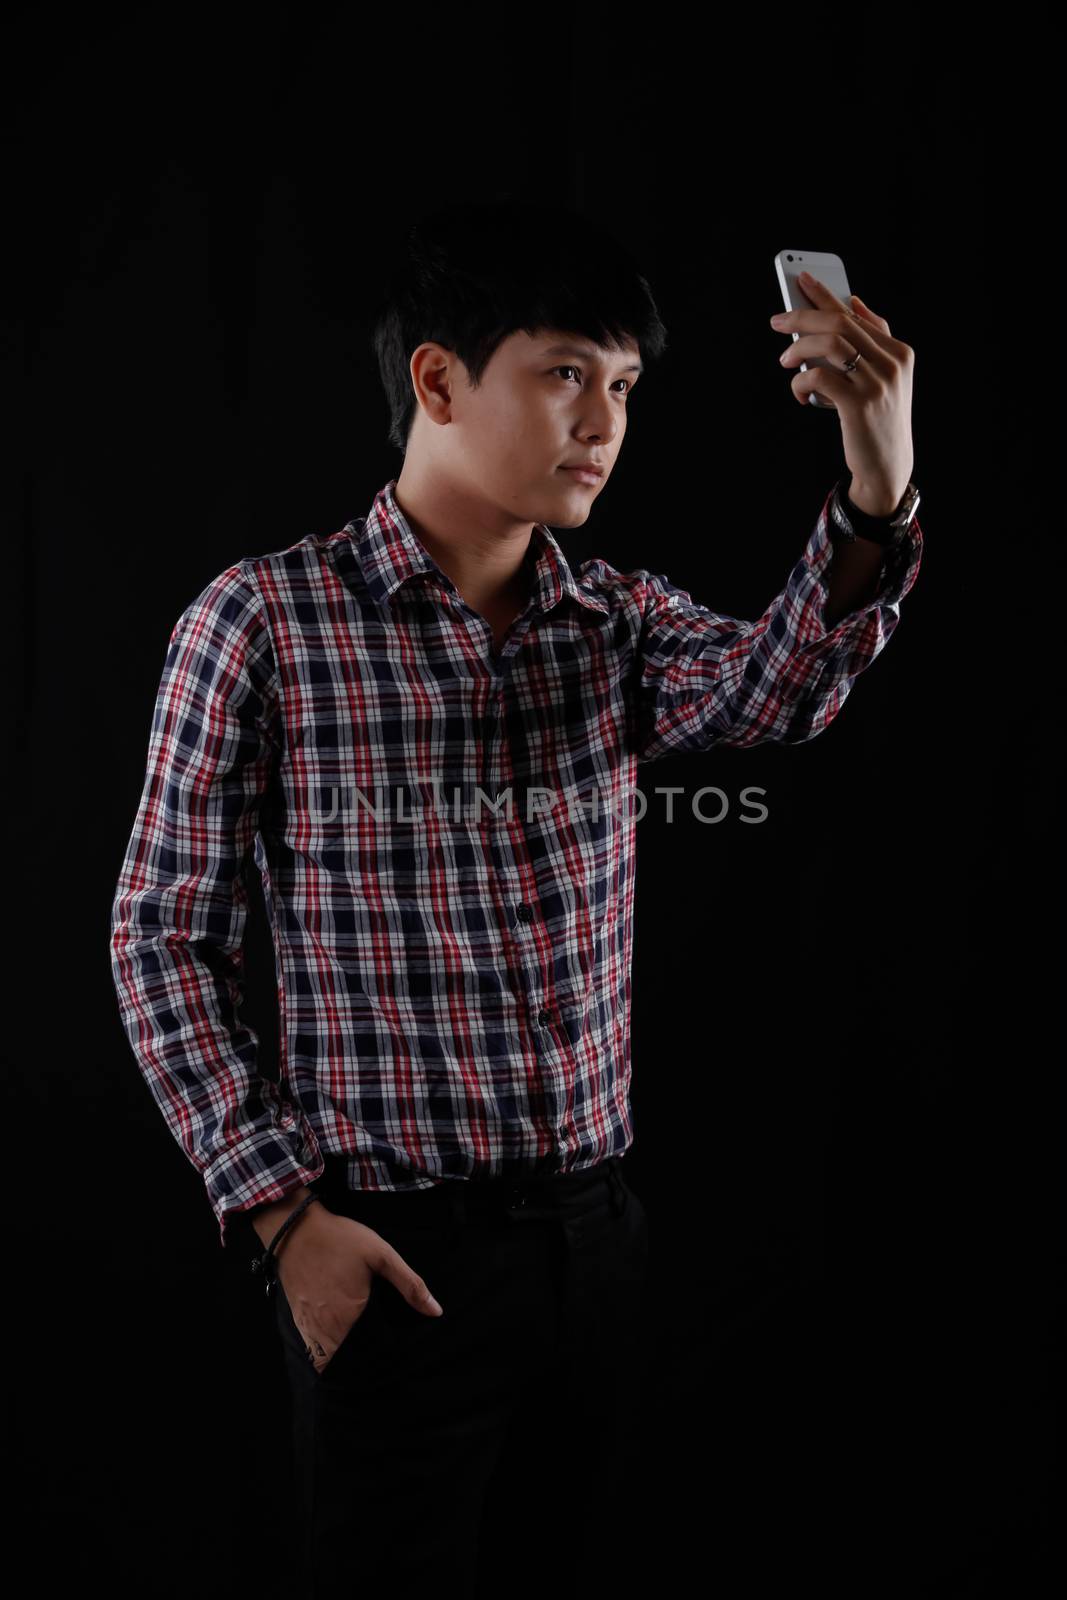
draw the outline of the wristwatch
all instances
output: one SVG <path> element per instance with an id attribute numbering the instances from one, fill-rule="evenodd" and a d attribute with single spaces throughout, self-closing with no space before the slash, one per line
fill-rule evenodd
<path id="1" fill-rule="evenodd" d="M 850 478 L 842 477 L 835 485 L 830 506 L 834 532 L 845 542 L 852 542 L 859 536 L 885 547 L 892 543 L 899 533 L 909 527 L 915 516 L 921 495 L 913 482 L 909 482 L 895 511 L 889 517 L 874 517 L 857 508 L 848 497 L 847 486 Z"/>

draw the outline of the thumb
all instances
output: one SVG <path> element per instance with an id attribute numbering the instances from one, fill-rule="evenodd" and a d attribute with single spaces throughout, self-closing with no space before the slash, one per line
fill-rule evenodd
<path id="1" fill-rule="evenodd" d="M 428 1312 L 434 1316 L 443 1315 L 443 1308 L 433 1296 L 423 1278 L 412 1270 L 397 1251 L 391 1246 L 386 1245 L 386 1253 L 380 1269 L 381 1274 L 387 1277 L 413 1308 L 423 1313 Z"/>
<path id="2" fill-rule="evenodd" d="M 443 1308 L 430 1291 L 428 1287 L 421 1278 L 417 1277 L 414 1280 L 416 1291 L 415 1304 L 421 1308 L 425 1307 L 435 1316 L 443 1315 Z"/>

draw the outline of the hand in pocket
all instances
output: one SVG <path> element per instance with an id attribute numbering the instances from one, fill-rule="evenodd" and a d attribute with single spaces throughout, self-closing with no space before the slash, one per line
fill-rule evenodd
<path id="1" fill-rule="evenodd" d="M 308 1352 L 309 1362 L 320 1375 L 368 1308 L 376 1274 L 389 1280 L 415 1311 L 432 1317 L 444 1313 L 423 1279 L 382 1236 L 364 1224 L 332 1212 L 320 1203 L 311 1207 L 283 1239 L 278 1252 L 278 1279 L 296 1328 Z"/>

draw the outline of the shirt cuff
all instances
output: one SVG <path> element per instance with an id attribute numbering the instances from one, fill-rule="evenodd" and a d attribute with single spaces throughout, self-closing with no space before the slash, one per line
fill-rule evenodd
<path id="1" fill-rule="evenodd" d="M 222 1247 L 231 1242 L 234 1222 L 244 1220 L 246 1226 L 252 1226 L 243 1215 L 256 1207 L 281 1199 L 289 1192 L 322 1176 L 325 1162 L 306 1116 L 289 1108 L 285 1111 L 279 1124 L 254 1130 L 218 1155 L 205 1170 L 204 1179 L 209 1199 L 219 1225 Z"/>
<path id="2" fill-rule="evenodd" d="M 801 603 L 796 635 L 800 644 L 829 647 L 840 641 L 842 636 L 868 624 L 874 612 L 894 610 L 916 581 L 922 560 L 923 537 L 917 514 L 906 528 L 898 529 L 884 551 L 876 592 L 870 600 L 846 613 L 828 629 L 824 620 L 824 609 L 829 597 L 829 581 L 835 549 L 831 536 L 832 522 L 830 507 L 834 489 L 827 496 L 803 555 L 793 575 L 794 596 Z"/>

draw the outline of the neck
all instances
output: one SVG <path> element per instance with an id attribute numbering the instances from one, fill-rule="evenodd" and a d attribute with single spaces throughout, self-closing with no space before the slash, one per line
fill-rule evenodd
<path id="1" fill-rule="evenodd" d="M 452 581 L 468 604 L 483 614 L 493 606 L 523 605 L 528 593 L 528 577 L 523 565 L 533 532 L 533 524 L 502 517 L 498 510 L 485 502 L 474 503 L 444 483 L 431 485 L 406 466 L 393 488 L 395 501 L 429 555 Z"/>

